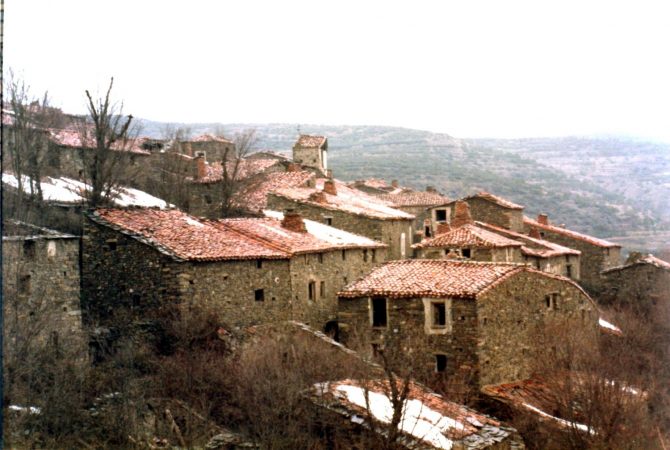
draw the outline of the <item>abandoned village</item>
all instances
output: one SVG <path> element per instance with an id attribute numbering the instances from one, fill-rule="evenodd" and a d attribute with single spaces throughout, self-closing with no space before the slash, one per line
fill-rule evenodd
<path id="1" fill-rule="evenodd" d="M 133 349 L 156 342 L 154 353 L 172 354 L 177 345 L 162 331 L 195 316 L 233 360 L 247 349 L 284 345 L 284 359 L 309 347 L 310 365 L 338 360 L 338 368 L 311 378 L 300 388 L 300 398 L 320 419 L 303 426 L 323 448 L 371 448 L 389 441 L 396 448 L 512 449 L 533 448 L 570 448 L 554 441 L 534 441 L 533 436 L 555 433 L 581 443 L 607 435 L 583 401 L 565 400 L 566 387 L 601 383 L 603 397 L 615 397 L 624 405 L 654 405 L 654 388 L 604 375 L 594 377 L 582 367 L 547 364 L 561 359 L 561 345 L 576 335 L 597 346 L 603 358 L 628 332 L 608 311 L 632 309 L 644 323 L 662 322 L 670 304 L 670 263 L 651 255 L 625 252 L 620 245 L 569 229 L 569 217 L 525 216 L 523 206 L 489 192 L 474 192 L 461 199 L 448 198 L 430 185 L 422 192 L 380 179 L 342 181 L 328 162 L 328 136 L 297 135 L 290 158 L 277 151 L 256 151 L 245 142 L 212 135 L 166 139 L 136 138 L 105 150 L 115 154 L 119 175 L 93 206 L 86 192 L 92 186 L 86 154 L 96 152 L 96 140 L 75 126 L 34 130 L 44 143 L 38 179 L 28 170 L 18 171 L 17 153 L 3 151 L 3 282 L 6 360 L 5 378 L 10 386 L 30 345 L 66 353 L 78 367 L 103 366 L 120 354 L 121 342 L 132 342 Z M 148 409 L 141 428 L 154 448 L 292 448 L 268 443 L 250 431 L 249 416 L 211 425 L 200 447 L 186 443 L 185 430 L 197 411 L 202 423 L 214 422 L 194 404 Z M 16 420 L 49 414 L 46 406 L 30 411 L 36 398 L 10 387 L 5 396 Z M 9 109 L 2 112 L 4 147 L 20 140 L 19 117 Z M 645 438 L 662 440 L 663 428 L 640 429 Z M 612 422 L 617 433 L 631 428 Z M 297 335 L 306 347 L 294 344 Z M 522 414 L 524 423 L 511 419 Z"/>

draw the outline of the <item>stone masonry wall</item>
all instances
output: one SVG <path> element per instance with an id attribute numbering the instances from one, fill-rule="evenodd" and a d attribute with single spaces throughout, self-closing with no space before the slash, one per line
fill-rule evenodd
<path id="1" fill-rule="evenodd" d="M 292 318 L 305 323 L 320 331 L 324 331 L 325 325 L 337 317 L 337 293 L 347 285 L 368 273 L 373 268 L 385 260 L 385 249 L 350 249 L 325 252 L 320 254 L 314 253 L 294 256 L 291 261 Z M 314 282 L 314 300 L 309 299 L 309 282 Z M 324 291 L 322 296 L 321 287 L 322 281 Z"/>
<path id="2" fill-rule="evenodd" d="M 4 307 L 4 329 L 6 345 L 18 348 L 20 339 L 35 339 L 42 344 L 50 342 L 57 347 L 72 350 L 82 358 L 87 356 L 87 348 L 81 321 L 79 253 L 79 238 L 58 238 L 42 236 L 27 237 L 3 237 L 3 285 Z"/>
<path id="3" fill-rule="evenodd" d="M 659 268 L 649 264 L 638 264 L 621 270 L 612 271 L 604 274 L 604 293 L 601 300 L 604 304 L 627 307 L 631 306 L 643 313 L 650 314 L 651 318 L 662 317 L 652 313 L 657 308 L 667 313 L 670 308 L 670 271 Z"/>
<path id="4" fill-rule="evenodd" d="M 512 210 L 508 209 L 486 200 L 476 197 L 466 200 L 470 207 L 471 214 L 474 220 L 492 224 L 515 231 L 522 231 L 523 227 L 523 214 L 522 210 Z M 453 205 L 452 203 L 452 218 L 453 216 Z"/>
<path id="5" fill-rule="evenodd" d="M 549 318 L 563 318 L 569 320 L 573 327 L 584 327 L 596 336 L 598 324 L 598 313 L 590 299 L 571 283 L 531 273 L 525 272 L 507 279 L 483 294 L 478 300 L 477 320 L 479 328 L 479 339 L 477 346 L 480 365 L 481 385 L 502 383 L 529 377 L 533 358 L 534 344 L 533 337 L 536 327 L 541 327 Z M 556 308 L 548 308 L 545 296 L 555 292 L 559 296 Z"/>

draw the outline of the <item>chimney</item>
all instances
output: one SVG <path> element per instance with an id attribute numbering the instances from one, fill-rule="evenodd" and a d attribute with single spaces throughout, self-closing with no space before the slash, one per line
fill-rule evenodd
<path id="1" fill-rule="evenodd" d="M 467 224 L 473 224 L 474 222 L 471 215 L 470 210 L 469 204 L 463 201 L 457 201 L 455 204 L 454 216 L 451 222 L 451 228 L 457 228 Z"/>
<path id="2" fill-rule="evenodd" d="M 194 178 L 197 180 L 201 180 L 205 178 L 207 174 L 206 162 L 204 155 L 198 154 L 194 159 Z"/>
<path id="3" fill-rule="evenodd" d="M 391 186 L 394 188 L 398 188 L 398 181 L 399 180 L 395 179 L 393 181 L 392 179 Z"/>
<path id="4" fill-rule="evenodd" d="M 287 172 L 297 172 L 301 170 L 300 164 L 294 163 L 288 163 L 287 168 Z"/>
<path id="5" fill-rule="evenodd" d="M 630 252 L 625 262 L 625 264 L 630 264 L 636 262 L 645 256 L 640 252 L 636 252 L 632 251 L 634 252 Z"/>
<path id="6" fill-rule="evenodd" d="M 286 210 L 284 213 L 284 217 L 281 222 L 281 226 L 286 229 L 295 232 L 306 233 L 307 231 L 303 220 L 300 214 L 292 210 Z"/>
<path id="7" fill-rule="evenodd" d="M 337 190 L 334 181 L 329 179 L 330 180 L 325 180 L 324 183 L 323 192 L 324 192 L 331 195 L 337 195 Z"/>
<path id="8" fill-rule="evenodd" d="M 315 202 L 324 204 L 328 203 L 326 196 L 324 192 L 325 191 L 316 191 L 309 195 L 309 200 Z"/>
<path id="9" fill-rule="evenodd" d="M 436 235 L 444 234 L 451 231 L 451 228 L 449 224 L 445 222 L 446 223 L 439 223 L 436 230 Z"/>
<path id="10" fill-rule="evenodd" d="M 529 237 L 537 239 L 542 239 L 542 237 L 538 229 L 534 227 L 531 227 L 529 233 Z"/>
<path id="11" fill-rule="evenodd" d="M 190 142 L 183 142 L 183 153 L 189 156 L 193 156 L 192 150 L 192 146 Z"/>
<path id="12" fill-rule="evenodd" d="M 437 191 L 434 186 L 427 186 L 426 188 L 426 192 L 432 192 L 430 193 L 436 192 L 437 192 Z"/>
<path id="13" fill-rule="evenodd" d="M 539 214 L 537 218 L 537 222 L 544 225 L 549 225 L 549 221 L 548 216 L 547 214 L 542 213 L 540 214 Z"/>
<path id="14" fill-rule="evenodd" d="M 326 169 L 326 177 L 328 178 L 332 178 L 333 174 L 332 169 Z"/>

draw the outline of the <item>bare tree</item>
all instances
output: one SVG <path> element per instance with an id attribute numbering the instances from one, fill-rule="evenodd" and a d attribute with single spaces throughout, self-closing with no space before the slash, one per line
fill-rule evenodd
<path id="1" fill-rule="evenodd" d="M 94 100 L 90 92 L 86 89 L 87 106 L 89 116 L 87 122 L 80 127 L 80 132 L 82 148 L 81 155 L 83 163 L 83 174 L 89 188 L 84 194 L 90 207 L 95 207 L 108 202 L 113 196 L 116 189 L 129 177 L 130 159 L 129 153 L 133 146 L 139 130 L 133 125 L 133 115 L 123 116 L 123 105 L 113 102 L 110 96 L 114 81 L 112 77 L 105 96 Z"/>
<path id="2" fill-rule="evenodd" d="M 234 140 L 234 146 L 232 149 L 226 148 L 221 161 L 222 171 L 221 188 L 220 193 L 221 217 L 228 217 L 234 214 L 234 196 L 240 186 L 240 183 L 244 177 L 244 161 L 255 145 L 257 140 L 255 129 L 250 129 L 243 132 L 236 134 Z"/>

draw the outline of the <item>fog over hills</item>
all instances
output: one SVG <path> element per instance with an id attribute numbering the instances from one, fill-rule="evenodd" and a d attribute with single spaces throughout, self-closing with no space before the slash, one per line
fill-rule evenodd
<path id="1" fill-rule="evenodd" d="M 483 189 L 525 205 L 528 216 L 546 211 L 556 224 L 564 224 L 573 229 L 612 239 L 633 249 L 652 250 L 670 246 L 670 144 L 657 143 L 626 137 L 571 137 L 515 139 L 459 139 L 448 135 L 404 128 L 379 126 L 349 126 L 303 125 L 299 132 L 326 135 L 329 140 L 329 166 L 339 179 L 350 180 L 372 177 L 398 180 L 403 185 L 418 189 L 433 186 L 454 199 Z M 175 124 L 189 127 L 194 135 L 212 131 L 221 126 L 229 137 L 244 129 L 256 128 L 258 137 L 257 148 L 289 153 L 298 132 L 296 124 Z M 143 120 L 143 134 L 160 137 L 166 124 Z"/>

